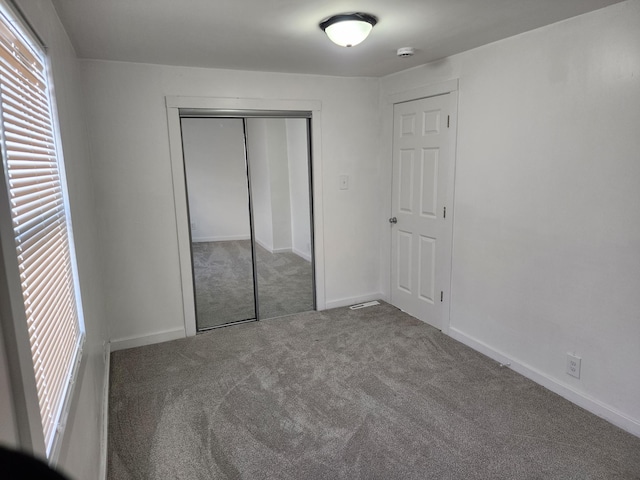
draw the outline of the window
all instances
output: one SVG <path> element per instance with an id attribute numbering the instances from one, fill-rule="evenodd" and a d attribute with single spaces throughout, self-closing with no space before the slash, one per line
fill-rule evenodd
<path id="1" fill-rule="evenodd" d="M 18 269 L 32 358 L 46 453 L 50 457 L 62 427 L 69 389 L 81 355 L 84 332 L 62 158 L 57 147 L 57 129 L 55 124 L 46 59 L 42 50 L 8 8 L 0 5 L 0 118 L 0 138 L 5 186 L 1 189 L 9 198 L 0 200 L 9 203 Z"/>

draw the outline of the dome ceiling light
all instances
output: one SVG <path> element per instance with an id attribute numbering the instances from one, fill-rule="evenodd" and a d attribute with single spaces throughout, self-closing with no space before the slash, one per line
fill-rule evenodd
<path id="1" fill-rule="evenodd" d="M 345 47 L 351 47 L 357 45 L 367 38 L 373 27 L 377 22 L 377 18 L 369 14 L 363 13 L 345 13 L 332 16 L 323 21 L 319 24 L 320 28 L 326 33 L 330 40 L 339 45 Z"/>

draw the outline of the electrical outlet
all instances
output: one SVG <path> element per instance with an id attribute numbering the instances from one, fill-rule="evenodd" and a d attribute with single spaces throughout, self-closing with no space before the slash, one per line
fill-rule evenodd
<path id="1" fill-rule="evenodd" d="M 581 363 L 581 358 L 569 353 L 567 355 L 566 372 L 567 374 L 580 379 Z"/>

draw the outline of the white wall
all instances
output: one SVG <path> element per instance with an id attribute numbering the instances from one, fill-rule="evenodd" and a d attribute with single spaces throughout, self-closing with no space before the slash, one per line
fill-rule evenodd
<path id="1" fill-rule="evenodd" d="M 281 118 L 247 118 L 248 153 L 251 173 L 251 181 L 254 210 L 254 232 L 257 242 L 263 247 L 271 252 L 284 252 L 292 250 L 291 213 L 286 126 L 285 119 Z"/>
<path id="2" fill-rule="evenodd" d="M 46 0 L 18 0 L 18 3 L 37 32 L 47 45 L 52 69 L 66 168 L 70 205 L 81 288 L 87 337 L 85 348 L 86 362 L 76 386 L 76 407 L 70 414 L 64 436 L 59 462 L 59 466 L 73 478 L 98 479 L 101 462 L 101 427 L 105 371 L 103 344 L 109 337 L 107 322 L 105 322 L 101 270 L 91 165 L 91 157 L 86 143 L 85 120 L 82 109 L 81 87 L 75 53 L 50 1 Z M 2 424 L 12 421 L 4 418 L 8 411 L 2 408 Z"/>
<path id="3" fill-rule="evenodd" d="M 247 148 L 250 166 L 251 182 L 251 191 L 253 208 L 254 232 L 256 242 L 269 251 L 273 251 L 273 218 L 271 198 L 271 190 L 269 156 L 267 144 L 267 125 L 263 119 L 257 118 L 250 118 L 246 120 L 247 136 Z"/>
<path id="4" fill-rule="evenodd" d="M 201 242 L 250 239 L 248 188 L 244 148 L 244 133 L 241 119 L 195 118 L 184 118 L 182 124 L 183 148 L 188 191 L 192 241 Z"/>
<path id="5" fill-rule="evenodd" d="M 490 353 L 503 355 L 522 371 L 640 435 L 640 383 L 637 371 L 640 359 L 640 134 L 640 1 L 632 0 L 382 79 L 381 102 L 385 104 L 388 94 L 459 77 L 458 146 L 456 169 L 451 325 L 453 335 Z M 579 380 L 564 374 L 567 351 L 582 357 L 582 376 Z M 382 185 L 390 197 L 390 144 L 383 149 L 386 162 Z M 388 230 L 381 250 L 388 260 Z M 388 290 L 388 276 L 382 280 Z"/>
<path id="6" fill-rule="evenodd" d="M 378 79 L 348 78 L 174 67 L 84 60 L 81 67 L 86 96 L 85 103 L 88 114 L 89 136 L 93 152 L 101 245 L 105 260 L 103 265 L 104 289 L 114 339 L 178 335 L 184 331 L 175 216 L 166 119 L 165 95 L 316 100 L 322 101 L 320 146 L 324 188 L 323 217 L 325 256 L 325 290 L 328 307 L 378 296 L 379 215 L 381 200 L 378 194 L 379 168 L 376 138 L 379 130 Z M 337 176 L 343 173 L 351 174 L 350 190 L 338 191 Z"/>
<path id="7" fill-rule="evenodd" d="M 270 176 L 273 225 L 273 251 L 291 251 L 292 246 L 291 237 L 291 214 L 287 143 L 285 119 L 264 119 L 267 125 L 267 135 L 269 162 L 269 170 Z"/>
<path id="8" fill-rule="evenodd" d="M 310 244 L 311 240 L 310 229 L 309 201 L 308 148 L 307 119 L 286 119 L 287 149 L 288 155 L 291 203 L 292 251 L 311 262 L 311 253 Z"/>

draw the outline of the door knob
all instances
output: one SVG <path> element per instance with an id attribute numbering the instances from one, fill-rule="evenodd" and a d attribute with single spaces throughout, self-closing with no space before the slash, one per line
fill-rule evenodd
<path id="1" fill-rule="evenodd" d="M 394 224 L 398 223 L 397 222 L 397 218 L 396 217 L 393 217 L 389 218 L 389 223 Z"/>

